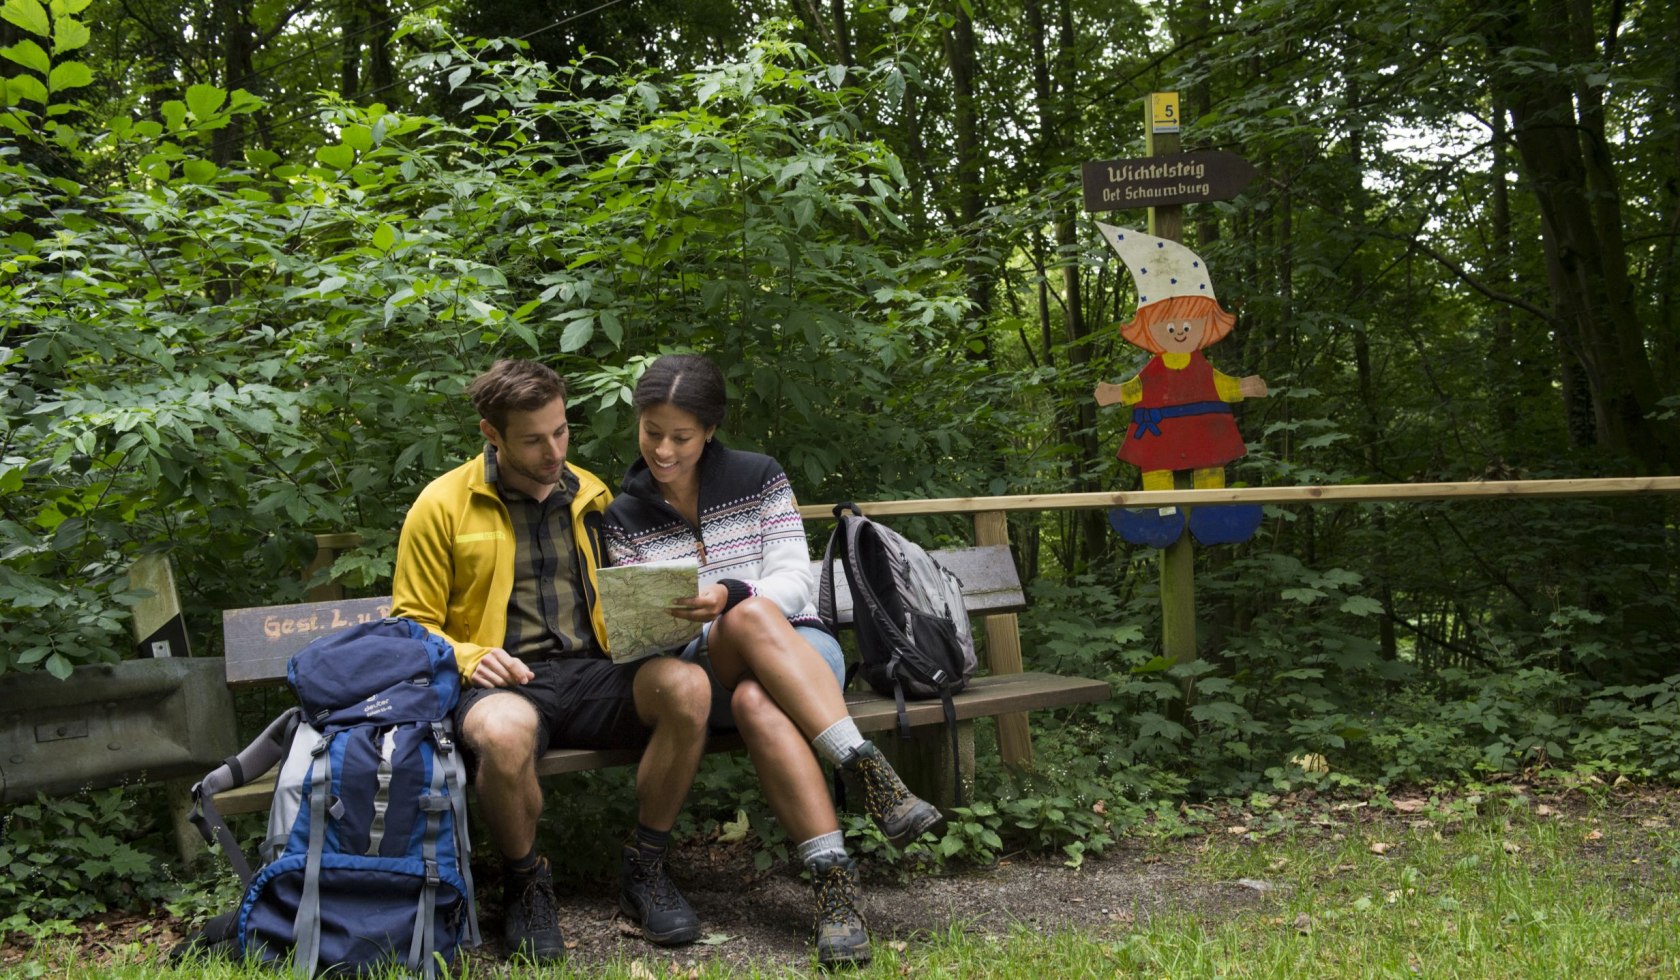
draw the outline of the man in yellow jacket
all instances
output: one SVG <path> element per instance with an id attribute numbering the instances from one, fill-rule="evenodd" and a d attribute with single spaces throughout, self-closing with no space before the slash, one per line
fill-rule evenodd
<path id="1" fill-rule="evenodd" d="M 599 522 L 612 494 L 596 476 L 565 461 L 569 442 L 564 383 L 550 368 L 532 361 L 500 360 L 468 386 L 487 445 L 483 454 L 430 482 L 412 505 L 401 530 L 393 586 L 393 615 L 411 618 L 451 641 L 464 682 L 455 723 L 475 765 L 474 784 L 490 838 L 506 860 L 504 941 L 507 954 L 542 962 L 563 958 L 564 944 L 547 860 L 534 846 L 543 799 L 534 764 L 547 747 L 644 748 L 637 774 L 638 827 L 623 849 L 621 909 L 640 923 L 645 938 L 664 946 L 690 942 L 698 936 L 698 918 L 664 871 L 666 845 L 701 758 L 710 704 L 710 683 L 702 667 L 673 658 L 653 657 L 625 665 L 614 664 L 605 652 L 595 575 L 600 560 Z"/>

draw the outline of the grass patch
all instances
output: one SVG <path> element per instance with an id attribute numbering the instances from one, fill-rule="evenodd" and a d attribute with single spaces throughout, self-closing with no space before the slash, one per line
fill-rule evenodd
<path id="1" fill-rule="evenodd" d="M 1185 859 L 1183 885 L 1237 896 L 1228 907 L 1150 915 L 1139 911 L 1087 929 L 1051 932 L 1020 928 L 991 931 L 955 924 L 944 934 L 901 941 L 876 938 L 875 963 L 858 977 L 1328 977 L 1652 977 L 1680 975 L 1680 896 L 1680 838 L 1666 804 L 1613 811 L 1603 800 L 1572 806 L 1538 804 L 1519 791 L 1503 790 L 1442 800 L 1397 799 L 1293 809 L 1261 800 L 1207 811 L 1204 834 L 1188 841 L 1151 845 L 1165 856 Z M 272 972 L 224 964 L 173 971 L 157 965 L 158 951 L 141 941 L 108 947 L 49 938 L 9 972 L 18 976 L 149 978 L 272 977 Z M 697 952 L 693 965 L 632 959 L 538 971 L 472 960 L 461 976 L 688 978 L 822 976 L 815 968 L 731 967 Z"/>

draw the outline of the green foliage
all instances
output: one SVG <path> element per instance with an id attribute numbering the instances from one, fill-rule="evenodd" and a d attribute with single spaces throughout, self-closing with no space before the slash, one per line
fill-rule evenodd
<path id="1" fill-rule="evenodd" d="M 0 941 L 12 933 L 36 939 L 76 933 L 74 922 L 111 908 L 129 909 L 157 903 L 173 894 L 174 887 L 155 848 L 151 815 L 140 808 L 138 795 L 119 788 L 58 800 L 37 799 L 35 803 L 12 806 L 0 813 L 0 907 L 7 911 L 0 919 Z"/>
<path id="2" fill-rule="evenodd" d="M 477 449 L 460 388 L 496 355 L 540 356 L 573 376 L 574 454 L 611 480 L 632 453 L 626 387 L 655 350 L 682 348 L 722 352 L 737 399 L 728 437 L 776 453 L 811 493 L 868 497 L 884 486 L 946 492 L 974 479 L 945 461 L 972 456 L 973 419 L 951 419 L 889 379 L 913 376 L 925 391 L 965 381 L 941 370 L 943 337 L 959 328 L 964 303 L 948 272 L 962 257 L 945 243 L 917 247 L 893 232 L 904 179 L 893 156 L 858 132 L 849 107 L 865 90 L 831 88 L 805 52 L 772 30 L 739 60 L 666 80 L 588 63 L 552 70 L 488 45 L 442 44 L 420 67 L 444 70 L 477 113 L 461 124 L 396 113 L 379 104 L 325 106 L 338 137 L 297 163 L 254 149 L 227 165 L 212 160 L 215 133 L 259 105 L 249 94 L 197 84 L 160 107 L 161 121 L 122 114 L 84 132 L 129 165 L 105 188 L 54 177 L 32 161 L 0 164 L 11 234 L 0 240 L 0 297 L 14 314 L 0 329 L 0 548 L 0 612 L 17 625 L 0 670 L 51 669 L 119 657 L 129 595 L 121 571 L 141 551 L 171 551 L 205 648 L 214 646 L 212 610 L 295 600 L 316 531 L 359 531 L 364 544 L 338 560 L 331 573 L 368 593 L 386 588 L 400 513 L 423 482 Z M 832 425 L 835 415 L 895 420 L 871 433 Z"/>

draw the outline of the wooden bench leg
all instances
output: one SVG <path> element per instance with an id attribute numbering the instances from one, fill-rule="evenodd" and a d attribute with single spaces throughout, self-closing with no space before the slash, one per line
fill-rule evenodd
<path id="1" fill-rule="evenodd" d="M 911 739 L 901 739 L 894 730 L 875 732 L 871 737 L 911 790 L 922 798 L 947 811 L 956 806 L 958 797 L 953 779 L 951 732 L 943 725 L 915 728 Z M 963 783 L 961 797 L 965 804 L 972 801 L 975 766 L 974 729 L 971 719 L 957 722 L 958 759 Z"/>

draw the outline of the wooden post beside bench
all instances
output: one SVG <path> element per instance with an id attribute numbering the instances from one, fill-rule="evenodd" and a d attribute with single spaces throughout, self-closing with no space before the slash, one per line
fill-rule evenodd
<path id="1" fill-rule="evenodd" d="M 980 717 L 1012 715 L 1023 719 L 1019 735 L 1025 734 L 1023 711 L 1107 700 L 1111 693 L 1107 681 L 1022 671 L 1014 613 L 1027 605 L 1007 544 L 988 545 L 932 552 L 934 558 L 952 570 L 963 582 L 966 608 L 986 637 L 993 660 L 991 673 L 976 677 L 967 690 L 955 698 L 964 774 L 972 774 L 972 720 Z M 315 638 L 360 622 L 389 615 L 390 599 L 382 597 L 227 610 L 223 616 L 227 681 L 232 689 L 283 682 L 290 656 Z M 907 702 L 907 715 L 918 736 L 904 745 L 895 737 L 876 738 L 877 744 L 895 755 L 895 761 L 916 793 L 947 807 L 956 796 L 951 781 L 950 741 L 939 701 Z M 546 752 L 537 763 L 540 775 L 554 775 L 636 763 L 640 751 L 563 749 Z M 870 691 L 847 691 L 848 710 L 863 732 L 889 732 L 897 726 L 896 705 Z M 272 775 L 217 796 L 217 807 L 224 813 L 254 812 L 266 809 L 273 786 Z M 842 576 L 836 588 L 841 623 L 851 622 L 851 598 Z M 737 737 L 712 737 L 708 751 L 732 750 L 742 745 Z M 1007 631 L 1000 641 L 993 619 Z M 1004 657 L 998 658 L 999 646 L 1008 647 Z"/>

